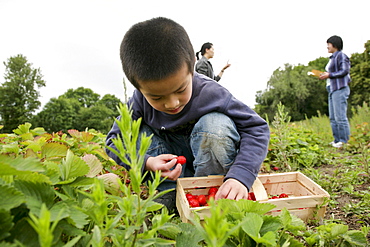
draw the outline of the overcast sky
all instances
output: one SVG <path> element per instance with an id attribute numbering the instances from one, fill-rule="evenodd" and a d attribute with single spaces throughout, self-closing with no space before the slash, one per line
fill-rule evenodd
<path id="1" fill-rule="evenodd" d="M 112 94 L 124 100 L 123 74 L 119 58 L 119 46 L 126 31 L 135 23 L 160 16 L 170 18 L 181 24 L 188 32 L 195 51 L 199 51 L 204 42 L 213 42 L 216 55 L 211 61 L 217 74 L 229 59 L 232 66 L 226 70 L 220 82 L 239 99 L 253 108 L 255 101 L 255 95 L 258 90 L 264 90 L 268 81 L 274 70 L 288 63 L 294 65 L 305 64 L 320 57 L 327 57 L 326 40 L 333 35 L 340 35 L 344 41 L 344 52 L 348 55 L 363 52 L 366 41 L 370 39 L 369 0 L 333 1 L 318 0 L 302 1 L 293 0 L 241 1 L 216 1 L 136 0 L 68 0 L 62 1 L 46 0 L 0 0 L 0 83 L 4 82 L 5 62 L 11 57 L 20 54 L 25 55 L 34 68 L 40 68 L 47 86 L 40 89 L 41 101 L 43 105 L 53 97 L 57 97 L 71 88 L 86 87 L 101 95 Z M 127 81 L 129 90 L 128 97 L 132 94 L 133 88 Z"/>

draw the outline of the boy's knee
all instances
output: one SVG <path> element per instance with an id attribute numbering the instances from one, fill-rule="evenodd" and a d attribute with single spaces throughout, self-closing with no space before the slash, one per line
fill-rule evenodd
<path id="1" fill-rule="evenodd" d="M 224 114 L 216 112 L 212 112 L 205 115 L 201 117 L 195 125 L 193 130 L 193 134 L 195 132 L 202 132 L 211 133 L 215 134 L 219 136 L 228 135 L 229 132 L 237 132 L 236 129 L 234 122 L 227 116 Z"/>
<path id="2" fill-rule="evenodd" d="M 190 142 L 197 165 L 202 164 L 219 164 L 225 168 L 231 164 L 235 158 L 240 140 L 240 136 L 233 121 L 226 115 L 219 113 L 210 113 L 201 118 L 194 127 Z"/>

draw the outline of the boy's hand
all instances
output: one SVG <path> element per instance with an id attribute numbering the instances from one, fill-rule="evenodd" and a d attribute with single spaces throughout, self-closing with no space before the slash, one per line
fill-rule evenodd
<path id="1" fill-rule="evenodd" d="M 182 167 L 180 163 L 176 165 L 177 161 L 175 158 L 178 157 L 171 154 L 164 154 L 154 157 L 150 157 L 147 159 L 146 166 L 146 170 L 151 171 L 155 171 L 160 170 L 161 172 L 161 177 L 166 177 L 171 180 L 175 180 L 180 176 L 182 171 Z M 169 170 L 174 167 L 175 165 L 175 169 Z"/>
<path id="2" fill-rule="evenodd" d="M 235 179 L 229 178 L 231 179 L 226 180 L 219 188 L 218 192 L 216 193 L 215 200 L 227 198 L 226 199 L 238 200 L 241 199 L 248 199 L 248 189 L 242 183 Z"/>

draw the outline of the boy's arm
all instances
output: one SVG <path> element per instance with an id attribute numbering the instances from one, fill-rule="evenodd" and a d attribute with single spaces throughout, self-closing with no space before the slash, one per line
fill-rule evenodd
<path id="1" fill-rule="evenodd" d="M 250 190 L 257 176 L 263 162 L 267 154 L 270 135 L 270 131 L 267 122 L 247 106 L 242 107 L 239 101 L 234 98 L 232 98 L 226 109 L 227 114 L 231 116 L 235 123 L 241 138 L 239 151 L 233 163 L 225 177 L 225 181 L 231 178 L 235 179 L 242 183 L 242 184 Z"/>

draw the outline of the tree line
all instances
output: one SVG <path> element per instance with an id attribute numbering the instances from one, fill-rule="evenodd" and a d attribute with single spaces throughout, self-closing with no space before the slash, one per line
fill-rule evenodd
<path id="1" fill-rule="evenodd" d="M 267 88 L 262 91 L 258 91 L 256 95 L 256 103 L 255 111 L 265 118 L 272 119 L 276 112 L 279 103 L 285 106 L 286 111 L 289 112 L 292 121 L 298 121 L 322 114 L 328 115 L 328 102 L 327 104 L 328 93 L 326 89 L 326 81 L 308 75 L 307 73 L 313 69 L 325 71 L 325 67 L 329 60 L 329 58 L 320 57 L 313 61 L 310 61 L 307 66 L 300 64 L 296 66 L 289 64 L 285 64 L 284 68 L 279 68 L 274 71 L 267 84 Z M 350 59 L 351 64 L 350 75 L 352 80 L 350 86 L 351 93 L 348 102 L 349 116 L 352 115 L 352 109 L 356 106 L 362 106 L 364 102 L 370 103 L 370 40 L 364 44 L 365 50 L 363 53 L 357 53 L 351 54 Z"/>
<path id="2" fill-rule="evenodd" d="M 26 122 L 30 123 L 35 127 L 42 127 L 49 133 L 62 131 L 65 132 L 70 129 L 76 129 L 82 131 L 87 128 L 97 130 L 103 133 L 107 133 L 113 124 L 113 118 L 118 115 L 116 107 L 122 101 L 113 95 L 107 94 L 102 97 L 91 89 L 80 87 L 76 89 L 70 89 L 63 94 L 56 98 L 51 98 L 45 105 L 39 113 L 34 113 L 42 106 L 39 100 L 40 94 L 38 89 L 47 85 L 39 68 L 33 68 L 25 56 L 20 54 L 9 58 L 4 64 L 6 68 L 4 79 L 5 80 L 0 87 L 0 125 L 4 125 L 0 131 L 4 133 L 10 133 L 20 125 Z"/>
<path id="3" fill-rule="evenodd" d="M 74 89 L 70 89 L 65 93 L 56 98 L 51 98 L 39 113 L 34 113 L 41 107 L 39 88 L 45 87 L 46 83 L 39 68 L 33 68 L 25 56 L 20 54 L 8 59 L 4 64 L 6 68 L 3 82 L 0 87 L 0 123 L 3 127 L 0 131 L 9 134 L 21 124 L 29 122 L 35 127 L 42 127 L 49 132 L 67 131 L 69 129 L 85 130 L 86 128 L 95 129 L 103 133 L 108 132 L 117 113 L 116 106 L 122 101 L 113 95 L 107 94 L 102 97 L 90 89 L 81 87 Z M 306 118 L 310 118 L 319 114 L 328 114 L 327 93 L 324 82 L 306 74 L 313 69 L 324 71 L 329 58 L 320 57 L 310 62 L 306 65 L 297 65 L 285 64 L 284 68 L 278 68 L 272 73 L 265 90 L 256 92 L 256 105 L 254 110 L 264 118 L 271 119 L 275 116 L 279 102 L 283 105 L 293 121 L 299 121 Z M 350 56 L 351 68 L 350 73 L 352 80 L 350 84 L 351 94 L 349 98 L 349 111 L 356 106 L 361 105 L 365 102 L 370 103 L 370 40 L 364 44 L 365 49 L 364 53 L 355 53 Z"/>

